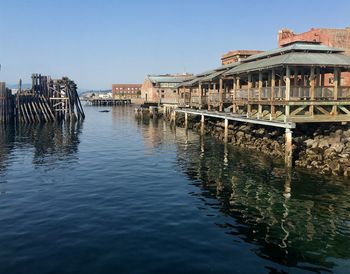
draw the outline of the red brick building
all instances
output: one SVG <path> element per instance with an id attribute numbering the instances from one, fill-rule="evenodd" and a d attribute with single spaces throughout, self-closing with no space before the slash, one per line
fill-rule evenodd
<path id="1" fill-rule="evenodd" d="M 350 27 L 343 29 L 317 28 L 313 28 L 306 32 L 298 34 L 295 33 L 291 30 L 287 29 L 283 29 L 278 32 L 278 47 L 284 47 L 296 42 L 306 42 L 310 43 L 321 44 L 327 46 L 343 49 L 346 55 L 350 55 Z M 350 73 L 344 72 L 341 76 L 341 85 L 346 86 L 350 86 Z M 326 77 L 326 82 L 332 83 L 333 79 L 332 77 Z"/>
<path id="2" fill-rule="evenodd" d="M 141 84 L 112 84 L 112 95 L 113 99 L 128 99 L 137 98 L 141 96 Z"/>
<path id="3" fill-rule="evenodd" d="M 174 104 L 178 103 L 178 89 L 175 87 L 180 83 L 190 78 L 194 75 L 185 73 L 186 74 L 176 74 L 154 75 L 148 75 L 145 79 L 141 89 L 141 98 L 146 102 L 155 102 L 167 104 Z"/>
<path id="4" fill-rule="evenodd" d="M 236 50 L 234 51 L 230 51 L 227 53 L 223 55 L 222 54 L 221 61 L 222 65 L 231 64 L 229 63 L 237 62 L 250 56 L 254 54 L 260 53 L 263 51 L 255 50 Z"/>

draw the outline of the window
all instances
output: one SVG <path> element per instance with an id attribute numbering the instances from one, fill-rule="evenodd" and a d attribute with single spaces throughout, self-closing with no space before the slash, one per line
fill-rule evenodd
<path id="1" fill-rule="evenodd" d="M 162 93 L 161 98 L 165 98 L 164 93 L 163 95 Z"/>
<path id="2" fill-rule="evenodd" d="M 173 89 L 173 93 L 176 93 L 178 91 L 174 90 Z"/>
<path id="3" fill-rule="evenodd" d="M 160 91 L 163 93 L 166 91 L 162 90 Z"/>

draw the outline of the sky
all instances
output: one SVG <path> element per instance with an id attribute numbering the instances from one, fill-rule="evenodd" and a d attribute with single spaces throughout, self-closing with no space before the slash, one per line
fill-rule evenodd
<path id="1" fill-rule="evenodd" d="M 259 1 L 247 0 L 243 1 L 225 0 L 50 0 L 0 0 L 0 80 L 13 84 L 22 79 L 24 83 L 30 82 L 31 73 L 39 73 L 57 78 L 67 76 L 75 81 L 80 89 L 109 89 L 112 83 L 142 83 L 147 74 L 181 73 L 186 72 L 196 74 L 219 66 L 221 55 L 230 50 L 241 49 L 269 50 L 277 47 L 277 34 L 279 29 L 288 28 L 298 33 L 307 31 L 311 28 L 344 28 L 350 26 L 350 1 L 301 0 L 285 1 L 281 0 Z"/>

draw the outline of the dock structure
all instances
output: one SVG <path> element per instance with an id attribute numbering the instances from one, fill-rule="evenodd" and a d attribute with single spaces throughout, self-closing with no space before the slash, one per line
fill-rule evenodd
<path id="1" fill-rule="evenodd" d="M 60 121 L 83 120 L 85 116 L 77 91 L 77 87 L 75 83 L 67 77 L 63 77 L 62 79 L 52 79 L 48 76 L 43 76 L 39 74 L 32 74 L 32 89 L 22 89 L 22 84 L 20 79 L 18 90 L 16 94 L 12 95 L 11 90 L 6 88 L 5 83 L 0 83 L 1 105 L 0 104 L 1 116 L 6 118 L 1 120 L 1 122 L 36 123 Z"/>
<path id="2" fill-rule="evenodd" d="M 179 91 L 178 106 L 181 108 L 174 111 L 195 115 L 199 115 L 249 123 L 277 127 L 282 127 L 286 129 L 286 163 L 289 167 L 292 163 L 292 130 L 298 123 L 344 122 L 350 122 L 350 87 L 341 85 L 341 73 L 350 71 L 350 56 L 343 55 L 343 50 L 316 44 L 296 43 L 289 46 L 253 55 L 239 62 L 231 63 L 210 71 L 196 75 L 194 79 L 182 83 L 177 86 Z"/>
<path id="3" fill-rule="evenodd" d="M 89 104 L 90 104 L 94 106 L 108 106 L 125 105 L 130 105 L 131 103 L 131 99 L 121 99 L 103 98 L 93 98 L 88 100 Z"/>

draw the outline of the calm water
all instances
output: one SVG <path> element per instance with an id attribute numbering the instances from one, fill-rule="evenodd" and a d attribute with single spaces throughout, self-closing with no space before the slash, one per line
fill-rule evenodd
<path id="1" fill-rule="evenodd" d="M 330 273 L 350 273 L 350 186 L 349 182 L 294 171 L 291 176 L 285 174 L 283 167 L 249 151 L 238 150 L 207 137 L 203 138 L 192 132 L 186 132 L 182 129 L 172 129 L 162 121 L 136 121 L 131 107 L 115 107 L 108 113 L 100 113 L 98 108 L 86 107 L 86 121 L 80 125 L 54 126 L 47 125 L 0 129 L 0 273 Z"/>

